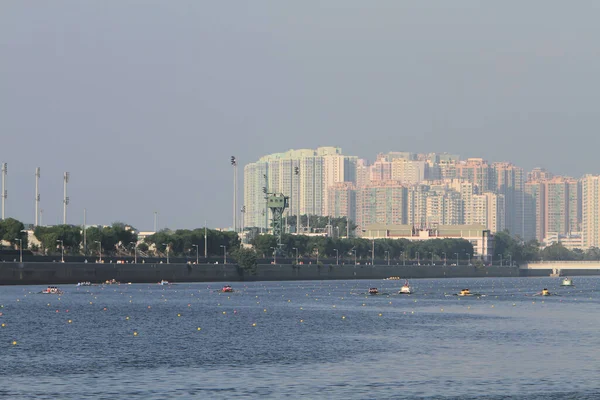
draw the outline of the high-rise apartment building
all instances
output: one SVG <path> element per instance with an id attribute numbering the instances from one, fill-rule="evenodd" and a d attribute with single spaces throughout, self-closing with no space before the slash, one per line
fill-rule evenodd
<path id="1" fill-rule="evenodd" d="M 541 243 L 543 242 L 545 235 L 544 226 L 545 228 L 545 214 L 544 210 L 545 206 L 545 190 L 543 182 L 539 181 L 530 181 L 525 183 L 524 188 L 524 240 L 530 240 L 534 239 Z"/>
<path id="2" fill-rule="evenodd" d="M 465 161 L 460 162 L 456 164 L 456 178 L 461 178 L 478 186 L 480 192 L 495 191 L 493 176 L 491 167 L 488 162 L 480 158 L 470 158 Z"/>
<path id="3" fill-rule="evenodd" d="M 596 175 L 586 175 L 581 179 L 582 201 L 582 225 L 583 245 L 586 250 L 592 247 L 600 248 L 600 176 Z"/>
<path id="4" fill-rule="evenodd" d="M 493 191 L 504 196 L 505 204 L 505 214 L 506 224 L 505 228 L 513 235 L 519 235 L 522 239 L 525 235 L 524 218 L 524 170 L 510 163 L 504 162 L 492 163 L 493 176 L 492 181 L 494 186 Z"/>
<path id="5" fill-rule="evenodd" d="M 360 229 L 365 229 L 368 225 L 376 223 L 391 225 L 406 224 L 407 204 L 407 188 L 396 182 L 392 181 L 386 182 L 374 182 L 362 188 L 357 189 L 356 199 L 357 207 L 356 214 L 357 224 Z"/>
<path id="6" fill-rule="evenodd" d="M 339 182 L 341 183 L 336 183 L 328 188 L 329 193 L 328 198 L 329 206 L 328 204 L 329 214 L 332 217 L 346 217 L 348 220 L 356 222 L 356 189 L 355 185 L 349 182 Z"/>
<path id="7" fill-rule="evenodd" d="M 405 185 L 412 185 L 421 182 L 426 179 L 426 175 L 427 165 L 426 161 L 420 160 L 408 160 L 397 158 L 391 164 L 391 179 L 400 182 Z"/>

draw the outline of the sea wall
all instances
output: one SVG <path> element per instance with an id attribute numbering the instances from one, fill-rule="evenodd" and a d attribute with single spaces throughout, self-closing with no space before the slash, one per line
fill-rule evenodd
<path id="1" fill-rule="evenodd" d="M 544 261 L 542 262 L 534 262 L 521 265 L 521 275 L 524 276 L 536 277 L 549 276 L 555 269 L 559 272 L 561 276 L 567 276 L 600 275 L 600 261 Z"/>
<path id="2" fill-rule="evenodd" d="M 467 277 L 504 277 L 519 276 L 519 269 L 515 267 L 491 267 L 479 268 L 472 266 L 399 266 L 377 265 L 373 266 L 359 265 L 293 265 L 289 264 L 271 265 L 259 265 L 254 274 L 246 272 L 234 264 L 220 265 L 201 264 L 197 265 L 179 263 L 163 264 L 110 264 L 84 263 L 2 262 L 0 266 L 0 284 L 61 284 L 76 283 L 81 281 L 102 282 L 112 279 L 122 282 L 141 283 L 145 282 L 152 283 L 163 279 L 174 282 L 220 282 L 253 281 L 306 280 L 363 279 L 381 279 L 396 275 L 403 279 L 422 278 Z"/>

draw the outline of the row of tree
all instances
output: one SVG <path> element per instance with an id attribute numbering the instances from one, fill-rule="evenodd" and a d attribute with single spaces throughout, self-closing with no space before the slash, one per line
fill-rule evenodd
<path id="1" fill-rule="evenodd" d="M 559 243 L 548 246 L 542 249 L 539 242 L 535 240 L 524 242 L 517 237 L 513 237 L 507 232 L 499 232 L 494 235 L 495 245 L 494 243 L 495 253 L 494 257 L 502 257 L 503 260 L 514 260 L 518 262 L 537 261 L 600 261 L 600 249 L 596 248 L 591 248 L 586 251 L 579 249 L 569 250 Z"/>

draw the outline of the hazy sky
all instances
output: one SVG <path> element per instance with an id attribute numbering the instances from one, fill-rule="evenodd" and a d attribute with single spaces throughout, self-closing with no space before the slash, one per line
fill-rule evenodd
<path id="1" fill-rule="evenodd" d="M 232 169 L 228 157 L 236 154 L 240 163 L 240 205 L 244 165 L 267 153 L 329 145 L 342 147 L 345 153 L 373 160 L 378 151 L 449 152 L 496 161 L 508 160 L 528 169 L 541 165 L 561 174 L 600 173 L 598 128 L 600 124 L 600 2 L 596 1 L 350 1 L 237 1 L 129 0 L 47 1 L 3 0 L 0 5 L 0 161 L 9 163 L 7 215 L 32 223 L 34 218 L 34 170 L 42 168 L 41 195 L 45 224 L 62 222 L 62 172 L 71 172 L 69 223 L 82 223 L 83 208 L 87 208 L 89 223 L 129 222 L 143 231 L 153 228 L 153 211 L 159 210 L 161 227 L 197 228 L 207 219 L 210 226 L 231 226 Z"/>

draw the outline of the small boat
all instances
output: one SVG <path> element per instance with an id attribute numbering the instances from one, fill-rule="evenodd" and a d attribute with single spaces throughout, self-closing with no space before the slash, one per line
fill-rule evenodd
<path id="1" fill-rule="evenodd" d="M 106 286 L 107 285 L 112 284 L 120 284 L 120 282 L 118 282 L 114 279 L 109 280 L 105 281 Z"/>
<path id="2" fill-rule="evenodd" d="M 400 288 L 399 294 L 412 294 L 413 292 L 408 282 L 408 280 L 406 280 L 404 285 Z"/>
<path id="3" fill-rule="evenodd" d="M 545 288 L 539 293 L 542 296 L 549 296 L 552 294 L 547 290 L 549 289 Z"/>
<path id="4" fill-rule="evenodd" d="M 468 288 L 467 289 L 463 289 L 456 295 L 461 296 L 471 296 L 473 295 Z"/>
<path id="5" fill-rule="evenodd" d="M 562 286 L 573 286 L 572 280 L 570 278 L 566 277 L 562 280 L 561 285 Z"/>
<path id="6" fill-rule="evenodd" d="M 384 279 L 386 280 L 400 280 L 400 277 L 396 276 L 392 276 L 390 277 Z"/>
<path id="7" fill-rule="evenodd" d="M 50 286 L 41 292 L 43 294 L 55 294 L 59 295 L 63 294 L 63 291 L 62 291 L 56 287 L 52 286 Z"/>
<path id="8" fill-rule="evenodd" d="M 91 282 L 87 281 L 83 282 L 78 282 L 77 285 L 79 287 L 88 286 L 92 286 Z"/>
<path id="9" fill-rule="evenodd" d="M 169 285 L 170 283 L 166 280 L 162 280 L 157 284 L 162 285 Z"/>
<path id="10" fill-rule="evenodd" d="M 369 288 L 368 294 L 372 295 L 376 295 L 380 293 L 379 292 L 377 288 Z"/>
<path id="11" fill-rule="evenodd" d="M 231 286 L 230 285 L 226 285 L 222 288 L 222 292 L 233 292 L 233 290 Z"/>

